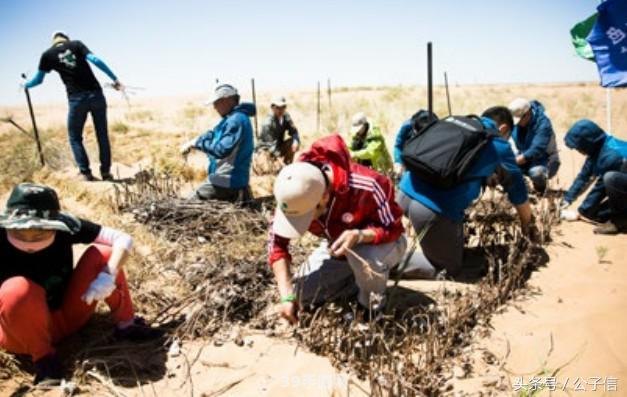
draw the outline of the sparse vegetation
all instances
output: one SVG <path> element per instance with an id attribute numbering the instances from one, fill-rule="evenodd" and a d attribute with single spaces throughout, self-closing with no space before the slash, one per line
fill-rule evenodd
<path id="1" fill-rule="evenodd" d="M 119 121 L 115 121 L 110 127 L 110 130 L 115 133 L 122 134 L 126 134 L 130 129 L 130 128 L 127 124 L 122 121 L 117 120 Z"/>
<path id="2" fill-rule="evenodd" d="M 133 122 L 141 122 L 152 121 L 153 119 L 153 115 L 151 111 L 149 110 L 138 110 L 127 113 L 126 118 L 128 121 Z"/>
<path id="3" fill-rule="evenodd" d="M 606 246 L 600 245 L 595 247 L 598 263 L 601 264 L 605 263 L 605 258 L 608 252 L 608 248 Z"/>
<path id="4" fill-rule="evenodd" d="M 194 104 L 189 103 L 184 107 L 183 112 L 183 117 L 186 119 L 194 119 L 201 116 L 205 114 L 205 108 L 198 105 L 194 105 Z"/>
<path id="5" fill-rule="evenodd" d="M 332 305 L 321 308 L 310 317 L 305 317 L 297 335 L 304 347 L 330 358 L 339 367 L 348 368 L 370 380 L 373 390 L 416 390 L 437 390 L 454 360 L 464 360 L 463 347 L 470 339 L 481 337 L 473 331 L 475 324 L 484 324 L 495 309 L 513 296 L 522 293 L 527 274 L 518 271 L 534 269 L 538 258 L 518 256 L 519 235 L 510 214 L 485 208 L 498 217 L 492 230 L 483 220 L 472 224 L 486 226 L 480 238 L 499 239 L 512 243 L 505 258 L 496 243 L 485 252 L 500 265 L 490 269 L 499 269 L 513 257 L 511 273 L 491 273 L 475 292 L 443 292 L 432 308 L 418 306 L 396 324 L 373 325 L 365 331 L 354 324 L 334 334 L 330 331 L 351 308 L 342 306 L 341 316 Z M 182 250 L 175 242 L 168 240 L 166 231 L 155 231 L 148 222 L 130 220 L 135 214 L 113 212 L 102 183 L 88 188 L 56 170 L 74 170 L 64 127 L 45 130 L 42 135 L 49 167 L 40 172 L 33 141 L 5 126 L 0 126 L 0 193 L 5 194 L 17 182 L 32 179 L 55 186 L 73 212 L 124 230 L 133 235 L 138 247 L 127 265 L 132 292 L 139 312 L 164 321 L 178 319 L 174 309 L 185 296 L 211 303 L 216 286 L 207 281 L 232 282 L 238 274 L 224 272 L 216 265 L 241 261 L 246 265 L 244 281 L 255 286 L 266 285 L 268 289 L 253 292 L 263 300 L 274 295 L 272 280 L 262 273 L 261 284 L 251 278 L 257 266 L 265 266 L 265 232 L 251 227 L 250 237 L 245 244 L 234 246 L 227 236 L 221 235 L 219 244 L 208 244 L 197 239 L 188 241 L 190 249 Z M 152 107 L 130 112 L 123 106 L 110 108 L 111 120 L 125 120 L 111 124 L 114 160 L 127 164 L 144 161 L 184 181 L 204 179 L 206 160 L 199 155 L 194 163 L 184 161 L 177 151 L 180 144 L 201 130 L 193 123 L 200 121 L 206 129 L 218 118 L 211 109 L 188 102 L 182 107 L 178 98 L 176 103 L 165 101 Z M 505 90 L 451 85 L 453 113 L 479 113 L 489 105 L 506 103 L 517 96 L 540 99 L 548 109 L 560 137 L 575 118 L 588 117 L 604 123 L 603 91 L 592 86 L 507 86 Z M 390 144 L 401 122 L 418 109 L 426 107 L 425 89 L 409 87 L 371 87 L 333 88 L 333 109 L 328 109 L 326 95 L 322 96 L 322 133 L 335 129 L 346 136 L 351 115 L 362 110 L 380 125 Z M 95 338 L 79 351 L 73 350 L 68 364 L 84 392 L 116 393 L 86 372 L 94 369 L 108 385 L 131 377 L 130 388 L 138 385 L 133 371 L 142 372 L 150 354 L 162 354 L 163 346 L 134 346 L 111 344 L 102 337 L 102 322 L 91 321 L 81 342 Z M 287 96 L 290 102 L 289 109 L 300 131 L 304 148 L 315 138 L 315 97 L 311 91 Z M 213 329 L 220 338 L 228 338 L 215 325 L 215 312 L 187 305 L 190 311 L 177 313 L 189 319 L 182 325 L 167 325 L 173 335 L 206 339 L 205 329 Z M 16 381 L 30 379 L 14 357 L 0 352 L 0 378 L 12 377 Z M 553 209 L 541 201 L 542 215 L 539 219 L 544 237 L 549 235 Z M 55 110 L 38 121 L 40 126 L 63 125 L 65 113 Z M 85 136 L 91 159 L 98 161 L 92 126 L 88 123 Z M 447 112 L 443 88 L 435 87 L 436 111 L 442 115 Z M 265 116 L 269 95 L 259 93 L 259 116 Z M 248 310 L 251 306 L 220 306 L 230 322 L 231 309 Z M 627 131 L 627 119 L 615 117 L 615 130 Z M 608 247 L 595 247 L 599 263 L 607 259 Z M 246 319 L 267 320 L 257 306 Z M 616 109 L 627 109 L 621 99 L 625 93 L 616 92 Z M 584 106 L 576 107 L 583 91 L 590 92 Z M 238 281 L 229 291 L 247 287 Z M 240 224 L 231 220 L 224 223 L 234 228 Z M 412 356 L 422 359 L 413 368 Z M 433 346 L 427 348 L 425 341 L 433 342 Z M 195 221 L 207 221 L 201 215 Z M 193 264 L 204 264 L 201 270 Z M 381 340 L 380 335 L 393 337 Z M 403 369 L 394 365 L 403 362 Z M 514 236 L 503 237 L 510 231 Z"/>

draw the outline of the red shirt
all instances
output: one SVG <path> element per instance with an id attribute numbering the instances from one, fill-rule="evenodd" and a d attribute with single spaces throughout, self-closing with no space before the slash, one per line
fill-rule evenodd
<path id="1" fill-rule="evenodd" d="M 302 153 L 298 161 L 303 161 L 329 165 L 333 172 L 333 183 L 331 195 L 326 213 L 311 223 L 308 230 L 314 235 L 327 238 L 334 242 L 346 229 L 369 229 L 375 232 L 374 244 L 381 244 L 396 241 L 405 230 L 401 222 L 402 211 L 395 200 L 394 186 L 388 178 L 367 167 L 351 162 L 349 152 L 341 136 L 336 134 L 321 139 L 313 143 L 309 151 Z M 268 250 L 268 257 L 270 265 L 281 259 L 292 260 L 289 251 L 289 239 L 281 236 L 275 235 L 270 227 Z"/>

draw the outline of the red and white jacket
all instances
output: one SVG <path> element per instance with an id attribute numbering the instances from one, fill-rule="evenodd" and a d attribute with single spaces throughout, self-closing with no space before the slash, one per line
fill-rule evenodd
<path id="1" fill-rule="evenodd" d="M 388 178 L 367 167 L 351 162 L 347 146 L 341 136 L 334 134 L 314 142 L 309 150 L 301 154 L 298 160 L 323 165 L 329 165 L 333 172 L 333 186 L 327 212 L 321 217 L 312 221 L 308 231 L 315 235 L 335 240 L 347 229 L 372 229 L 375 233 L 375 238 L 372 244 L 382 244 L 397 240 L 405 230 L 401 222 L 402 211 L 395 200 L 394 185 Z M 271 226 L 268 247 L 268 259 L 270 265 L 281 259 L 292 260 L 289 251 L 289 239 L 274 234 Z"/>

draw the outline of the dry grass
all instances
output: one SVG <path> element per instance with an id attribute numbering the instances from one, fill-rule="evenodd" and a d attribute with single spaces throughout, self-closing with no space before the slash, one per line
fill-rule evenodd
<path id="1" fill-rule="evenodd" d="M 25 179 L 51 184 L 63 199 L 63 206 L 82 216 L 129 232 L 135 238 L 137 250 L 127 264 L 130 285 L 138 311 L 164 324 L 170 337 L 237 338 L 230 330 L 251 327 L 272 328 L 276 318 L 266 309 L 276 300 L 274 284 L 265 262 L 265 217 L 260 211 L 242 218 L 238 208 L 228 208 L 223 218 L 209 207 L 185 209 L 172 195 L 179 187 L 145 189 L 125 205 L 119 201 L 112 205 L 108 191 L 88 188 L 57 171 L 72 163 L 64 125 L 65 106 L 34 104 L 50 166 L 40 171 L 33 143 L 5 124 L 0 125 L 0 166 L 4 171 L 0 177 L 0 195 L 5 195 L 12 185 Z M 325 306 L 304 315 L 296 336 L 309 350 L 329 356 L 337 366 L 350 368 L 353 372 L 370 380 L 374 393 L 441 393 L 449 370 L 464 360 L 460 350 L 503 302 L 524 291 L 526 276 L 542 259 L 540 246 L 525 243 L 498 195 L 487 196 L 471 215 L 468 246 L 481 246 L 489 264 L 488 276 L 466 292 L 442 291 L 431 307 L 422 305 L 408 308 L 404 314 L 391 312 L 382 323 L 345 322 L 344 315 L 353 309 L 349 306 Z M 127 133 L 112 132 L 114 162 L 129 164 L 140 162 L 154 165 L 182 181 L 203 179 L 204 167 L 187 164 L 178 155 L 179 144 L 212 126 L 218 118 L 212 110 L 199 107 L 200 99 L 141 100 L 131 108 L 111 100 L 109 120 L 129 126 Z M 322 131 L 316 133 L 315 92 L 288 93 L 289 109 L 303 137 L 304 147 L 327 131 L 347 132 L 351 115 L 364 110 L 385 131 L 390 145 L 401 122 L 419 108 L 426 106 L 424 89 L 402 86 L 382 87 L 338 88 L 333 94 L 333 108 L 329 110 L 325 96 L 322 102 Z M 546 105 L 559 137 L 577 118 L 588 117 L 605 126 L 604 90 L 592 85 L 544 86 L 451 86 L 454 113 L 477 113 L 494 104 L 505 104 L 518 95 L 538 99 Z M 74 378 L 84 390 L 114 394 L 116 385 L 141 384 L 163 375 L 158 368 L 141 369 L 150 352 L 159 352 L 153 359 L 160 359 L 165 344 L 133 347 L 112 343 L 101 335 L 104 322 L 95 321 L 88 326 L 77 343 L 85 349 L 68 355 L 68 364 L 74 371 Z M 543 237 L 548 237 L 555 212 L 554 203 L 547 197 L 535 203 Z M 14 357 L 0 352 L 0 377 L 11 376 L 18 380 L 30 380 Z M 190 215 L 184 220 L 195 227 L 162 228 L 159 224 L 169 212 Z M 627 110 L 627 93 L 620 90 L 614 96 L 615 115 Z M 22 108 L 2 109 L 0 113 L 13 114 L 21 125 L 29 125 L 28 114 Z M 266 114 L 272 93 L 259 92 L 260 117 Z M 97 151 L 91 125 L 84 136 L 92 159 Z M 446 104 L 442 87 L 436 88 L 436 111 L 443 115 Z M 614 124 L 618 132 L 627 130 L 627 119 L 615 117 Z M 215 294 L 217 284 L 225 291 L 226 301 Z M 216 235 L 203 226 L 205 222 L 222 231 Z M 146 187 L 129 187 L 128 197 Z M 239 300 L 241 293 L 251 294 L 254 299 Z M 225 224 L 235 232 L 231 236 L 222 229 Z M 296 253 L 296 258 L 304 258 L 304 250 Z M 88 343 L 97 332 L 101 336 Z M 250 228 L 245 239 L 240 238 Z"/>
<path id="2" fill-rule="evenodd" d="M 391 307 L 388 314 L 380 319 L 360 321 L 352 305 L 326 304 L 301 318 L 301 327 L 294 332 L 301 342 L 314 353 L 328 356 L 337 367 L 347 368 L 369 382 L 373 396 L 401 395 L 405 396 L 440 395 L 449 391 L 448 380 L 454 366 L 462 366 L 466 372 L 471 370 L 460 351 L 473 339 L 477 325 L 485 324 L 499 307 L 512 298 L 526 292 L 524 286 L 531 272 L 547 260 L 541 242 L 550 235 L 550 226 L 557 221 L 558 200 L 554 198 L 542 198 L 541 217 L 549 221 L 539 242 L 532 242 L 523 237 L 518 227 L 511 222 L 510 207 L 501 195 L 491 195 L 478 203 L 466 225 L 475 230 L 475 246 L 481 248 L 488 262 L 487 276 L 481 279 L 474 288 L 453 292 L 443 289 L 433 304 Z"/>
<path id="3" fill-rule="evenodd" d="M 550 227 L 557 219 L 557 197 L 539 198 L 536 207 L 539 217 L 547 222 L 538 243 L 533 243 L 524 238 L 512 221 L 511 210 L 502 194 L 490 191 L 471 213 L 467 227 L 474 229 L 472 246 L 481 247 L 488 262 L 487 276 L 480 281 L 475 288 L 453 293 L 443 290 L 435 304 L 397 308 L 381 319 L 364 322 L 351 305 L 342 302 L 327 304 L 304 313 L 294 335 L 302 344 L 315 353 L 328 356 L 336 366 L 347 368 L 358 376 L 369 381 L 374 395 L 437 395 L 445 392 L 447 374 L 458 361 L 461 348 L 471 341 L 475 325 L 488 321 L 493 312 L 508 300 L 521 293 L 530 272 L 545 260 L 540 243 L 550 236 Z M 165 282 L 177 285 L 177 295 L 144 295 L 143 306 L 148 305 L 156 321 L 180 322 L 174 332 L 180 338 L 211 338 L 221 343 L 230 338 L 241 341 L 243 331 L 232 332 L 247 328 L 273 329 L 277 320 L 266 311 L 276 300 L 272 277 L 262 258 L 265 217 L 229 204 L 188 202 L 174 198 L 177 184 L 166 178 L 145 178 L 132 187 L 126 187 L 116 194 L 115 207 L 133 214 L 135 220 L 145 225 L 155 233 L 156 237 L 186 247 L 186 251 L 170 252 L 157 263 L 152 263 L 150 279 L 156 277 L 159 285 Z M 207 245 L 220 246 L 222 250 L 208 249 Z M 207 234 L 206 225 L 213 225 L 211 234 Z M 352 319 L 347 320 L 346 313 L 353 313 Z"/>

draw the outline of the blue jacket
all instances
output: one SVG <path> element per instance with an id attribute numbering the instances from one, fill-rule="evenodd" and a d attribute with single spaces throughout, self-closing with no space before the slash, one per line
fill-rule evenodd
<path id="1" fill-rule="evenodd" d="M 208 174 L 208 179 L 210 183 L 216 186 L 234 189 L 240 189 L 248 186 L 250 178 L 250 169 L 254 147 L 253 132 L 249 117 L 254 116 L 256 112 L 255 104 L 249 103 L 241 103 L 233 108 L 231 112 L 227 115 L 211 130 L 202 135 L 196 140 L 195 147 L 207 154 L 209 159 Z"/>
<path id="2" fill-rule="evenodd" d="M 545 109 L 541 103 L 535 100 L 531 102 L 531 109 L 532 115 L 528 125 L 524 128 L 516 126 L 512 134 L 512 137 L 519 152 L 526 158 L 527 162 L 522 168 L 527 169 L 539 165 L 546 166 L 551 155 L 557 155 L 557 150 L 554 131 L 551 122 L 545 113 Z"/>
<path id="3" fill-rule="evenodd" d="M 395 163 L 402 164 L 402 157 L 401 157 L 404 145 L 409 138 L 411 134 L 412 128 L 412 120 L 408 119 L 402 124 L 397 134 L 395 141 L 394 148 L 394 152 L 393 154 Z"/>
<path id="4" fill-rule="evenodd" d="M 618 139 L 608 134 L 592 121 L 584 119 L 575 123 L 567 133 L 564 139 L 567 147 L 577 150 L 586 155 L 586 161 L 564 198 L 568 203 L 572 203 L 589 185 L 596 178 L 596 182 L 584 201 L 578 209 L 581 214 L 590 219 L 600 220 L 604 217 L 599 212 L 601 203 L 606 196 L 605 187 L 603 181 L 603 176 L 607 171 L 620 171 L 623 161 L 627 160 L 627 142 Z"/>
<path id="5" fill-rule="evenodd" d="M 411 172 L 404 172 L 399 187 L 404 194 L 418 201 L 438 214 L 447 217 L 456 222 L 462 222 L 464 217 L 464 211 L 479 195 L 487 177 L 491 176 L 499 165 L 510 175 L 512 181 L 507 190 L 509 200 L 515 205 L 520 205 L 527 201 L 527 191 L 522 172 L 515 162 L 515 156 L 508 141 L 496 136 L 491 141 L 480 153 L 477 160 L 468 171 L 464 182 L 450 189 L 440 189 L 433 186 L 412 175 Z M 497 129 L 492 119 L 482 118 L 483 125 L 490 129 Z"/>

